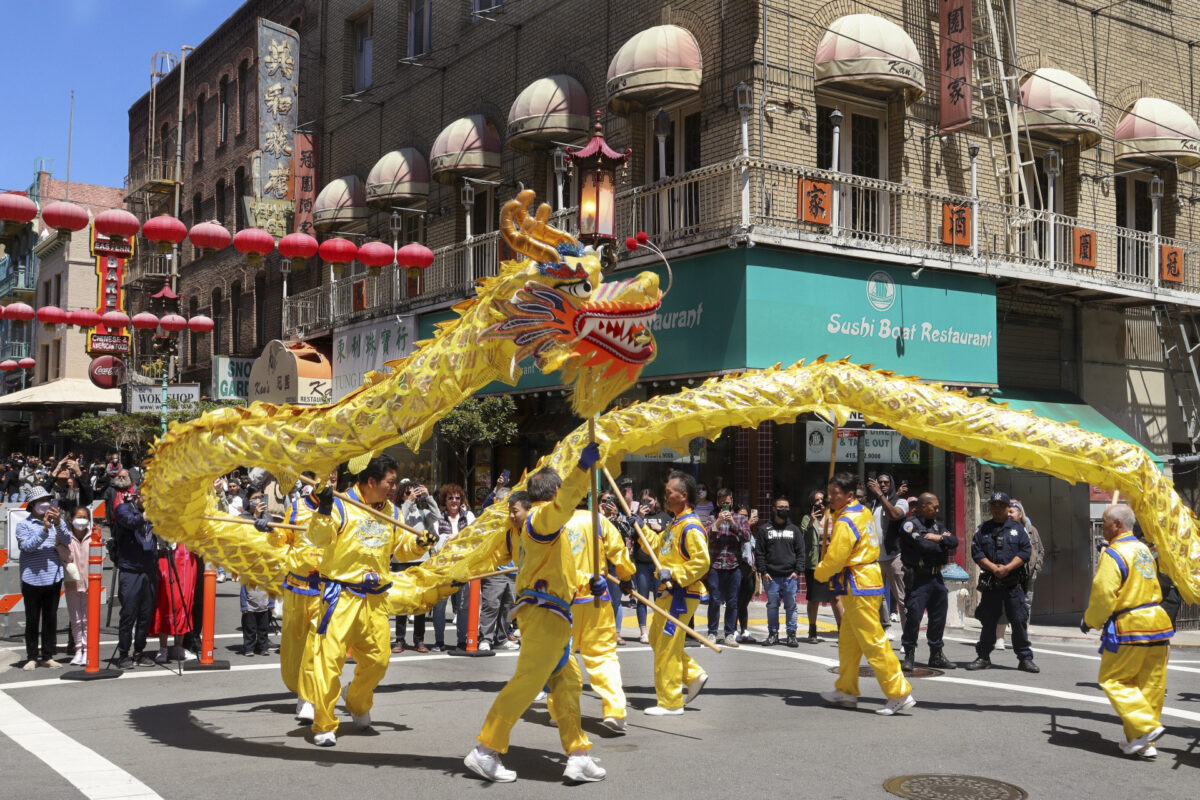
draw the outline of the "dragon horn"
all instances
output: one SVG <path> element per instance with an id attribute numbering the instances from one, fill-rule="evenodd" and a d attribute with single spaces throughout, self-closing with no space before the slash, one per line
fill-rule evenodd
<path id="1" fill-rule="evenodd" d="M 516 198 L 507 202 L 501 211 L 500 220 L 501 235 L 514 252 L 520 253 L 540 263 L 560 261 L 556 247 L 559 243 L 576 241 L 570 235 L 547 224 L 551 208 L 543 203 L 534 217 L 529 217 L 528 208 L 534 197 L 534 191 L 527 189 L 519 193 Z"/>

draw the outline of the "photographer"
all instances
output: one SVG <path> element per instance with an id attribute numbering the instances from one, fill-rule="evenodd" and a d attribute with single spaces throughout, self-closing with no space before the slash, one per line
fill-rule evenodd
<path id="1" fill-rule="evenodd" d="M 117 668 L 126 669 L 145 662 L 143 655 L 149 623 L 155 608 L 158 572 L 158 545 L 151 524 L 143 516 L 143 504 L 140 496 L 133 494 L 127 500 L 116 507 L 112 518 L 119 576 L 118 588 L 120 603 Z M 134 647 L 132 658 L 130 652 L 131 643 Z"/>
<path id="2" fill-rule="evenodd" d="M 817 644 L 823 641 L 818 635 L 816 623 L 820 604 L 824 602 L 830 603 L 835 615 L 835 620 L 840 624 L 841 613 L 840 606 L 830 592 L 828 583 L 817 581 L 814 572 L 825 543 L 823 533 L 826 526 L 826 499 L 825 492 L 818 489 L 810 493 L 808 504 L 808 512 L 801 518 L 800 527 L 804 537 L 806 557 L 805 578 L 805 591 L 807 603 L 808 634 L 806 642 L 810 644 Z"/>
<path id="3" fill-rule="evenodd" d="M 718 490 L 716 500 L 716 516 L 708 526 L 708 543 L 711 561 L 708 584 L 710 598 L 708 602 L 708 640 L 737 648 L 737 606 L 741 577 L 740 565 L 743 546 L 751 541 L 751 533 L 747 517 L 733 513 L 732 491 L 724 487 Z M 722 605 L 725 610 L 724 629 L 719 628 Z"/>
<path id="4" fill-rule="evenodd" d="M 90 482 L 83 480 L 82 471 L 76 456 L 69 454 L 59 461 L 51 473 L 52 477 L 46 480 L 44 487 L 58 502 L 65 518 L 71 518 L 76 508 L 90 506 L 93 498 Z"/>
<path id="5" fill-rule="evenodd" d="M 405 524 L 418 531 L 436 531 L 441 514 L 436 502 L 423 485 L 406 478 L 400 481 L 397 497 L 401 510 L 401 517 Z M 428 653 L 429 649 L 424 642 L 426 619 L 426 613 L 413 616 L 413 648 L 419 653 Z M 403 652 L 406 646 L 405 641 L 408 617 L 404 615 L 396 615 L 396 639 L 391 652 Z M 430 552 L 436 552 L 440 542 L 432 549 L 423 553 L 415 560 L 392 565 L 393 570 L 406 570 L 427 560 Z M 439 601 L 435 610 L 435 620 L 439 609 L 441 613 L 441 625 L 436 634 L 436 642 L 442 644 L 445 623 L 444 612 L 445 599 Z"/>
<path id="6" fill-rule="evenodd" d="M 27 660 L 21 669 L 32 670 L 37 666 L 57 668 L 62 665 L 55 661 L 57 611 L 64 570 L 56 546 L 69 546 L 70 534 L 61 511 L 45 489 L 36 486 L 30 493 L 26 506 L 30 516 L 17 524 L 16 533 L 20 554 L 20 580 L 26 620 L 25 637 Z M 40 638 L 40 654 L 38 648 Z"/>

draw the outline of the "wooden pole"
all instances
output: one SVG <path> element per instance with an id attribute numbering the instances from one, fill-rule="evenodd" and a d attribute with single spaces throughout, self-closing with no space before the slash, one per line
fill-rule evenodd
<path id="1" fill-rule="evenodd" d="M 634 526 L 643 550 L 651 559 L 657 572 L 663 568 L 640 525 L 633 519 Z M 632 519 L 633 515 L 608 468 L 604 466 L 603 471 L 624 513 Z"/>
<path id="2" fill-rule="evenodd" d="M 461 582 L 465 584 L 485 578 L 514 573 L 519 569 L 515 566 L 509 568 L 501 569 L 472 576 Z M 446 586 L 450 584 L 442 584 Z"/>
<path id="3" fill-rule="evenodd" d="M 643 596 L 638 592 L 631 590 L 630 593 L 632 597 L 646 605 L 650 609 L 674 623 L 687 634 L 702 644 L 718 653 L 722 653 L 722 648 L 699 634 L 693 629 L 660 607 L 651 600 Z"/>
<path id="4" fill-rule="evenodd" d="M 244 518 L 205 515 L 200 518 L 204 520 L 239 524 L 254 525 L 256 521 L 252 519 Z M 274 529 L 281 529 L 303 531 L 307 530 L 307 526 L 271 522 L 270 527 Z"/>
<path id="5" fill-rule="evenodd" d="M 356 500 L 348 495 L 334 490 L 334 496 L 339 499 L 364 511 L 383 522 L 411 533 L 418 536 L 425 536 L 424 532 L 420 531 L 408 526 L 400 521 L 392 518 L 371 506 Z M 317 480 L 300 475 L 299 479 L 315 488 L 320 484 Z"/>
<path id="6" fill-rule="evenodd" d="M 601 534 L 599 504 L 599 476 L 597 468 L 594 463 L 589 470 L 589 485 L 592 525 L 593 582 L 601 577 L 600 552 L 600 538 Z M 595 414 L 589 420 L 589 440 L 593 445 L 596 439 L 595 426 Z M 597 595 L 594 598 L 594 605 L 597 609 L 602 601 L 601 596 Z"/>

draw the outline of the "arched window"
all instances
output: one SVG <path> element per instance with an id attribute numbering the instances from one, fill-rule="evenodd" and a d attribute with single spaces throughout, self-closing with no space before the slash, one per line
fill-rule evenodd
<path id="1" fill-rule="evenodd" d="M 194 365 L 199 361 L 198 350 L 198 341 L 199 337 L 195 332 L 189 331 L 187 335 L 189 343 L 188 348 L 188 365 Z M 189 302 L 188 313 L 190 319 L 198 314 L 198 300 L 194 296 Z"/>
<path id="2" fill-rule="evenodd" d="M 231 354 L 237 355 L 240 351 L 242 286 L 241 282 L 235 282 L 231 286 L 230 305 Z"/>
<path id="3" fill-rule="evenodd" d="M 246 223 L 244 203 L 244 197 L 246 196 L 245 167 L 238 167 L 235 172 L 234 189 L 235 223 L 236 229 L 240 231 L 246 227 Z"/>
<path id="4" fill-rule="evenodd" d="M 249 61 L 243 60 L 238 68 L 238 134 L 244 133 L 247 129 L 250 85 L 248 84 L 249 78 Z"/>
<path id="5" fill-rule="evenodd" d="M 266 274 L 260 271 L 255 279 L 254 295 L 255 321 L 255 348 L 262 348 L 268 339 L 267 328 L 267 314 L 266 310 L 267 292 Z"/>
<path id="6" fill-rule="evenodd" d="M 229 125 L 229 114 L 230 110 L 229 99 L 229 81 L 228 77 L 222 77 L 219 87 L 219 110 L 218 133 L 218 146 L 224 145 L 228 139 Z"/>
<path id="7" fill-rule="evenodd" d="M 195 115 L 196 141 L 195 160 L 198 162 L 202 160 L 204 153 L 204 113 L 205 97 L 202 95 L 196 98 Z"/>
<path id="8" fill-rule="evenodd" d="M 227 224 L 226 213 L 226 185 L 224 179 L 219 179 L 216 185 L 215 196 L 215 213 L 217 221 L 223 225 Z"/>
<path id="9" fill-rule="evenodd" d="M 211 349 L 211 356 L 221 355 L 223 339 L 223 324 L 224 320 L 222 291 L 218 288 L 211 291 L 211 308 L 210 313 L 214 323 L 214 327 L 211 333 L 212 340 Z"/>

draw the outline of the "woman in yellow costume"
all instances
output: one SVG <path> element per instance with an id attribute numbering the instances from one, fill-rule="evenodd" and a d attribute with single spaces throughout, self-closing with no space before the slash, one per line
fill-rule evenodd
<path id="1" fill-rule="evenodd" d="M 1120 745 L 1124 754 L 1153 759 L 1157 754 L 1153 742 L 1165 732 L 1160 722 L 1166 686 L 1167 646 L 1174 632 L 1170 619 L 1161 605 L 1162 597 L 1155 560 L 1148 547 L 1131 533 L 1135 520 L 1134 512 L 1126 506 L 1113 504 L 1103 514 L 1102 532 L 1108 543 L 1100 558 L 1084 618 L 1080 626 L 1085 633 L 1091 628 L 1101 629 L 1102 643 L 1098 681 L 1122 720 L 1126 741 Z"/>
<path id="2" fill-rule="evenodd" d="M 834 518 L 831 540 L 815 571 L 816 581 L 830 581 L 831 593 L 842 598 L 844 607 L 839 636 L 839 676 L 833 691 L 820 693 L 827 702 L 849 708 L 856 708 L 859 692 L 858 682 L 860 661 L 865 654 L 889 702 L 875 713 L 887 716 L 915 706 L 910 685 L 903 675 L 899 661 L 889 645 L 879 619 L 879 609 L 884 590 L 881 571 L 877 563 L 879 552 L 872 513 L 854 498 L 859 479 L 851 473 L 839 472 L 829 481 L 827 495 Z"/>
<path id="3" fill-rule="evenodd" d="M 319 746 L 334 746 L 338 724 L 334 712 L 341 686 L 340 678 L 350 646 L 354 650 L 356 669 L 346 695 L 346 706 L 359 729 L 370 728 L 374 689 L 384 676 L 390 656 L 389 612 L 385 594 L 392 584 L 388 579 L 391 557 L 401 561 L 413 560 L 428 548 L 432 538 L 419 539 L 414 534 L 383 522 L 363 510 L 334 498 L 332 486 L 326 486 L 318 496 L 318 505 L 309 522 L 307 537 L 315 545 L 324 548 L 319 577 L 322 587 L 319 624 L 308 640 L 313 651 L 314 677 L 314 743 Z M 348 494 L 353 499 L 377 509 L 390 518 L 399 520 L 399 511 L 388 499 L 395 490 L 397 464 L 390 456 L 381 455 L 371 459 Z"/>
<path id="4" fill-rule="evenodd" d="M 706 531 L 693 510 L 697 497 L 697 486 L 694 476 L 675 470 L 669 476 L 664 493 L 664 505 L 674 518 L 668 530 L 660 534 L 646 530 L 651 546 L 657 549 L 662 568 L 658 576 L 659 582 L 672 582 L 670 613 L 679 620 L 686 620 L 693 616 L 700 602 L 707 599 L 703 580 L 710 566 Z M 653 716 L 675 716 L 684 714 L 684 706 L 698 695 L 708 681 L 708 675 L 684 650 L 684 630 L 657 614 L 650 627 L 649 638 L 654 654 L 655 685 L 657 704 L 643 712 Z"/>
<path id="5" fill-rule="evenodd" d="M 561 535 L 576 503 L 586 489 L 589 468 L 599 460 L 599 449 L 594 442 L 583 448 L 578 465 L 563 482 L 555 470 L 545 467 L 528 478 L 527 491 L 510 494 L 509 550 L 517 537 L 516 615 L 523 635 L 514 675 L 493 701 L 478 737 L 479 744 L 468 753 L 463 762 L 472 771 L 491 782 L 515 782 L 517 773 L 503 766 L 500 756 L 507 752 L 512 729 L 545 685 L 556 708 L 560 740 L 568 758 L 564 778 L 573 781 L 600 781 L 607 775 L 588 754 L 591 744 L 581 727 L 580 700 L 582 681 L 578 664 L 570 656 L 572 608 L 578 573 L 569 538 Z M 607 586 L 602 579 L 592 588 L 599 596 Z"/>

